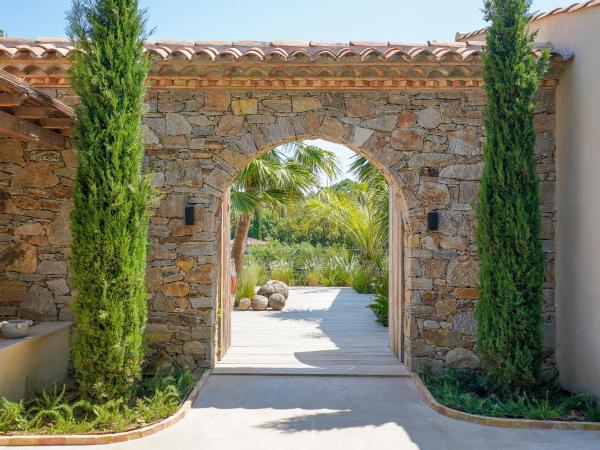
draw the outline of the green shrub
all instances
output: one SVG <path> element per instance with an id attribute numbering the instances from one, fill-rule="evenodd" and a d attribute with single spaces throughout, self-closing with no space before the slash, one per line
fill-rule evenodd
<path id="1" fill-rule="evenodd" d="M 487 20 L 493 22 L 487 32 L 487 49 L 485 54 L 483 75 L 487 99 L 485 113 L 486 143 L 484 149 L 484 162 L 477 214 L 477 243 L 480 265 L 479 275 L 480 295 L 476 310 L 478 323 L 477 343 L 484 365 L 490 377 L 506 390 L 528 391 L 535 382 L 542 358 L 541 308 L 544 271 L 544 256 L 542 248 L 539 186 L 534 150 L 536 135 L 533 122 L 536 93 L 548 65 L 548 52 L 538 59 L 533 52 L 533 36 L 528 31 L 530 0 L 486 0 L 484 12 Z"/>
<path id="2" fill-rule="evenodd" d="M 0 401 L 0 432 L 4 433 L 10 431 L 26 431 L 29 427 L 29 422 L 26 417 L 26 413 L 25 406 L 23 401 L 11 401 L 3 397 Z"/>
<path id="3" fill-rule="evenodd" d="M 388 326 L 389 318 L 389 278 L 387 273 L 377 279 L 375 283 L 375 295 L 372 302 L 369 306 L 377 318 L 377 322 L 386 327 Z"/>
<path id="4" fill-rule="evenodd" d="M 75 135 L 78 158 L 77 172 L 73 195 L 71 262 L 74 283 L 79 295 L 73 309 L 77 318 L 72 349 L 73 361 L 81 396 L 99 403 L 111 399 L 130 396 L 132 388 L 140 378 L 144 351 L 142 336 L 147 313 L 147 301 L 144 282 L 147 254 L 148 209 L 151 191 L 148 177 L 142 176 L 141 167 L 144 150 L 141 134 L 145 80 L 150 64 L 143 47 L 145 18 L 139 9 L 137 0 L 75 0 L 69 15 L 69 36 L 82 51 L 75 52 L 70 77 L 70 84 L 80 99 Z"/>
<path id="5" fill-rule="evenodd" d="M 304 277 L 305 283 L 303 283 L 307 286 L 319 286 L 321 283 L 321 274 L 318 270 L 314 269 L 305 274 Z"/>
<path id="6" fill-rule="evenodd" d="M 313 246 L 309 243 L 305 243 L 289 245 L 276 242 L 269 242 L 268 244 L 250 247 L 248 256 L 245 260 L 246 267 L 260 267 L 264 272 L 265 279 L 258 283 L 262 284 L 267 278 L 287 280 L 299 285 L 351 286 L 353 273 L 358 269 L 358 261 L 347 248 L 340 245 L 328 247 Z"/>
<path id="7" fill-rule="evenodd" d="M 252 298 L 255 294 L 257 285 L 259 284 L 259 278 L 261 269 L 255 265 L 254 266 L 246 267 L 240 276 L 239 274 L 237 281 L 237 285 L 236 300 L 243 298 Z"/>
<path id="8" fill-rule="evenodd" d="M 286 261 L 272 261 L 270 264 L 270 278 L 280 281 L 289 285 L 293 285 L 294 281 L 294 269 L 291 263 Z"/>
<path id="9" fill-rule="evenodd" d="M 353 273 L 352 278 L 352 288 L 359 293 L 365 294 L 373 292 L 372 277 L 372 273 L 365 269 L 359 269 Z"/>
<path id="10" fill-rule="evenodd" d="M 328 258 L 323 266 L 322 273 L 325 286 L 351 286 L 352 282 L 353 274 L 357 269 L 357 264 L 355 259 L 347 252 L 345 252 Z"/>
<path id="11" fill-rule="evenodd" d="M 596 398 L 583 394 L 571 394 L 553 383 L 535 385 L 528 393 L 521 393 L 517 391 L 508 392 L 497 388 L 497 383 L 483 373 L 467 370 L 451 369 L 439 374 L 434 374 L 429 368 L 425 368 L 420 375 L 432 394 L 440 403 L 456 409 L 470 413 L 496 417 L 523 418 L 541 420 L 551 420 L 600 421 L 600 416 Z"/>
<path id="12" fill-rule="evenodd" d="M 177 409 L 195 382 L 195 378 L 190 372 L 180 368 L 165 367 L 158 370 L 155 376 L 138 385 L 134 390 L 136 395 L 130 400 L 121 397 L 100 403 L 95 403 L 85 400 L 77 400 L 73 394 L 67 394 L 67 386 L 60 387 L 55 386 L 43 391 L 28 402 L 15 402 L 0 398 L 0 433 L 20 432 L 51 434 L 103 432 L 117 432 L 151 423 L 173 414 Z"/>

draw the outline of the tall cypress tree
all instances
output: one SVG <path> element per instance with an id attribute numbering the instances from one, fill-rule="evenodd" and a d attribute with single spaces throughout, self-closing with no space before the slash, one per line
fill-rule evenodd
<path id="1" fill-rule="evenodd" d="M 129 396 L 134 382 L 140 378 L 143 355 L 142 335 L 147 312 L 144 282 L 147 250 L 148 206 L 150 191 L 148 180 L 141 173 L 143 146 L 140 129 L 143 110 L 144 84 L 150 63 L 143 53 L 144 15 L 139 9 L 137 0 L 75 0 L 69 15 L 68 34 L 79 49 L 71 73 L 71 85 L 80 98 L 75 138 L 78 149 L 78 167 L 74 193 L 74 209 L 72 215 L 72 253 L 71 264 L 74 282 L 79 295 L 74 309 L 77 321 L 73 352 L 73 359 L 81 394 L 85 397 L 96 401 Z"/>
<path id="2" fill-rule="evenodd" d="M 533 54 L 534 35 L 528 31 L 530 0 L 485 0 L 484 5 L 486 20 L 492 22 L 487 34 L 487 46 L 484 58 L 484 77 L 487 102 L 485 121 L 487 140 L 484 150 L 484 163 L 477 217 L 477 239 L 480 264 L 480 298 L 476 310 L 478 322 L 477 345 L 489 376 L 505 391 L 510 389 L 527 390 L 534 382 L 541 362 L 542 350 L 541 311 L 544 258 L 541 242 L 541 224 L 539 198 L 539 184 L 534 156 L 535 134 L 533 123 L 535 96 L 548 65 L 548 51 L 538 58 Z"/>

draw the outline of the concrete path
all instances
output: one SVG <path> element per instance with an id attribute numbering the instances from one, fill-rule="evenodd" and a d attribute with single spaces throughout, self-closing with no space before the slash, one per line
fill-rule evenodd
<path id="1" fill-rule="evenodd" d="M 600 450 L 600 432 L 503 429 L 472 424 L 448 418 L 435 412 L 420 400 L 411 380 L 405 377 L 364 377 L 213 375 L 208 381 L 194 407 L 187 417 L 167 430 L 143 439 L 120 444 L 92 447 L 51 447 L 47 450 L 69 449 L 90 450 L 94 448 L 116 450 L 150 449 L 167 450 L 398 450 L 412 449 L 435 450 L 493 450 L 497 449 L 576 450 Z"/>
<path id="2" fill-rule="evenodd" d="M 218 363 L 214 374 L 352 375 L 409 376 L 408 372 L 391 351 L 389 345 L 388 330 L 377 323 L 373 314 L 367 306 L 370 302 L 370 296 L 357 293 L 350 288 L 303 287 L 291 289 L 285 309 L 281 311 L 234 311 L 232 318 L 232 345 L 223 360 Z"/>
<path id="3" fill-rule="evenodd" d="M 90 447 L 67 447 L 80 450 L 97 448 L 115 450 L 151 449 L 164 450 L 369 450 L 402 450 L 406 449 L 443 450 L 493 449 L 584 450 L 600 449 L 600 432 L 504 429 L 472 424 L 448 418 L 433 411 L 421 400 L 410 378 L 402 376 L 329 376 L 323 374 L 332 367 L 313 351 L 335 356 L 336 365 L 357 367 L 368 358 L 373 357 L 373 366 L 401 366 L 397 361 L 389 362 L 386 332 L 377 334 L 369 321 L 373 318 L 356 296 L 344 289 L 334 302 L 329 289 L 320 294 L 315 289 L 303 299 L 294 295 L 291 299 L 289 311 L 281 313 L 236 313 L 234 320 L 234 348 L 238 355 L 235 364 L 255 370 L 259 360 L 266 373 L 281 364 L 290 365 L 305 375 L 241 375 L 223 374 L 211 376 L 189 414 L 171 428 L 152 436 L 125 443 Z M 276 336 L 264 329 L 245 327 L 253 320 L 259 325 L 277 327 L 280 333 Z M 349 321 L 347 331 L 342 329 L 343 318 L 360 317 L 364 311 L 364 318 L 355 322 Z M 254 358 L 243 359 L 242 349 L 253 352 Z M 262 352 L 259 345 L 269 345 L 273 351 Z M 369 342 L 368 347 L 352 346 L 357 342 Z M 288 348 L 286 342 L 303 346 L 299 348 Z M 370 352 L 374 349 L 379 353 L 376 357 Z M 360 338 L 362 331 L 370 337 Z M 45 447 L 50 450 L 66 447 Z"/>

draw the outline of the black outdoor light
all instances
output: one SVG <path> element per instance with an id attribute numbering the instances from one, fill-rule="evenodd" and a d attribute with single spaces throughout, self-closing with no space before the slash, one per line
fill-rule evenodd
<path id="1" fill-rule="evenodd" d="M 427 227 L 428 231 L 436 231 L 438 230 L 439 222 L 439 213 L 436 211 L 429 211 L 427 215 Z"/>
<path id="2" fill-rule="evenodd" d="M 185 211 L 184 217 L 185 215 L 185 225 L 194 225 L 195 223 L 195 204 L 193 203 L 187 202 L 185 206 L 184 213 Z"/>

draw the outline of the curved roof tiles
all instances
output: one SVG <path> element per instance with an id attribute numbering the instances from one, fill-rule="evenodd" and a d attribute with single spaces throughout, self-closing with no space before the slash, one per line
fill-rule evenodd
<path id="1" fill-rule="evenodd" d="M 537 13 L 533 15 L 530 21 L 533 22 L 548 17 L 568 13 L 572 13 L 587 8 L 598 6 L 600 6 L 600 0 L 587 0 L 589 1 L 574 3 L 566 7 L 556 8 L 550 11 Z M 477 37 L 486 32 L 488 26 L 480 29 L 465 33 L 458 32 L 456 35 L 456 40 L 462 41 Z"/>
<path id="2" fill-rule="evenodd" d="M 458 61 L 470 61 L 478 57 L 483 49 L 483 42 L 449 42 L 429 41 L 417 43 L 401 42 L 366 42 L 358 41 L 329 43 L 321 42 L 296 42 L 274 41 L 270 42 L 254 41 L 221 42 L 207 41 L 187 42 L 183 41 L 147 41 L 144 46 L 156 61 L 178 60 L 191 61 L 222 62 L 264 61 L 271 62 L 328 62 L 402 62 L 409 63 L 425 60 L 435 62 Z M 69 40 L 52 38 L 27 39 L 9 38 L 0 38 L 0 59 L 19 60 L 25 59 L 42 60 L 62 59 L 67 57 L 76 50 Z M 566 60 L 570 58 L 570 54 L 562 54 L 554 52 L 553 57 L 558 60 Z"/>

